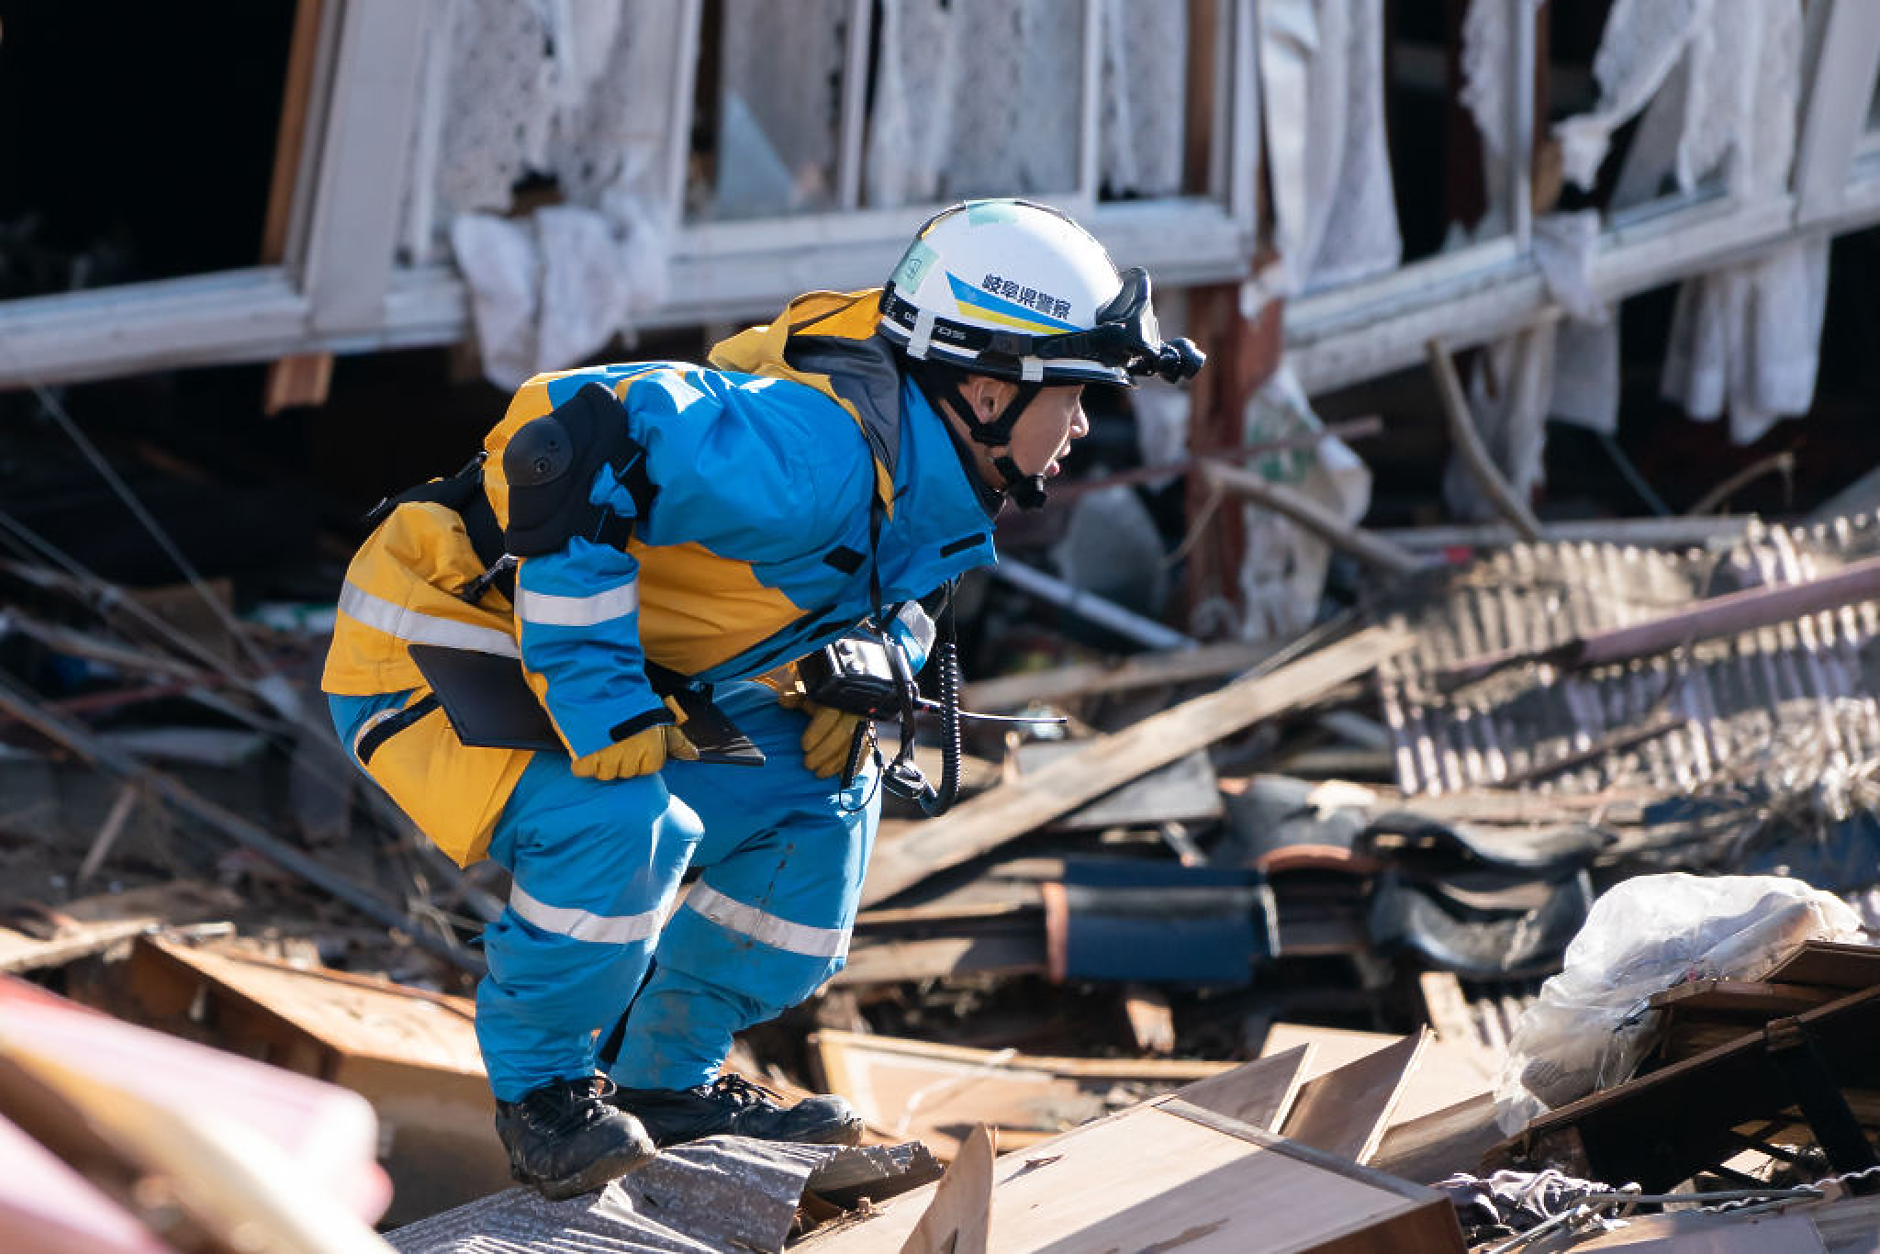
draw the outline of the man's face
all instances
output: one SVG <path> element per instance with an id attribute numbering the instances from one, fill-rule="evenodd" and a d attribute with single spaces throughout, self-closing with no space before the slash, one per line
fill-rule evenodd
<path id="1" fill-rule="evenodd" d="M 1089 433 L 1089 423 L 1082 407 L 1083 384 L 1043 387 L 1014 425 L 1009 455 L 1023 474 L 1054 476 L 1060 472 L 1059 460 L 1068 450 L 1072 442 Z"/>

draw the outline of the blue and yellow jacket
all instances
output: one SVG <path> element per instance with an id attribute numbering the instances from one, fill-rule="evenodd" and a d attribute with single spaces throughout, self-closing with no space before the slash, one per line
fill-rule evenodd
<path id="1" fill-rule="evenodd" d="M 589 501 L 633 521 L 625 549 L 578 538 L 518 564 L 513 602 L 493 588 L 471 605 L 460 596 L 484 571 L 459 513 L 433 501 L 400 503 L 369 537 L 349 567 L 322 684 L 326 692 L 350 696 L 411 694 L 361 729 L 354 746 L 363 764 L 426 833 L 463 865 L 482 857 L 497 815 L 530 757 L 528 751 L 462 746 L 408 654 L 409 644 L 439 644 L 516 657 L 571 756 L 587 754 L 670 715 L 646 678 L 646 662 L 705 683 L 759 676 L 820 648 L 884 606 L 925 596 L 965 570 L 994 561 L 989 515 L 941 420 L 874 333 L 879 292 L 800 296 L 775 320 L 718 344 L 707 368 L 683 363 L 616 364 L 539 376 L 524 384 L 486 441 L 483 487 L 500 526 L 507 525 L 509 490 L 500 467 L 513 432 L 597 381 L 611 391 L 645 466 L 634 493 L 604 467 L 591 483 Z"/>

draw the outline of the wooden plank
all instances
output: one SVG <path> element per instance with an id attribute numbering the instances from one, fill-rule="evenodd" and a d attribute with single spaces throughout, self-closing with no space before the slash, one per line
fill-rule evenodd
<path id="1" fill-rule="evenodd" d="M 1247 1064 L 1199 1060 L 1162 1060 L 1119 1058 L 1092 1058 L 989 1050 L 911 1039 L 826 1029 L 814 1035 L 840 1045 L 883 1053 L 978 1064 L 998 1054 L 1006 1057 L 1008 1065 L 1021 1069 L 1049 1072 L 1092 1081 L 1161 1081 L 1181 1083 L 1225 1074 Z"/>
<path id="2" fill-rule="evenodd" d="M 371 1103 L 380 1123 L 382 1160 L 396 1187 L 389 1222 L 408 1222 L 508 1186 L 508 1159 L 490 1129 L 494 1110 L 474 1028 L 474 1004 L 471 1000 L 326 968 L 303 969 L 255 955 L 186 946 L 146 937 L 133 952 L 130 979 L 138 1016 L 147 1023 L 351 1089 Z"/>
<path id="3" fill-rule="evenodd" d="M 859 934 L 853 938 L 846 966 L 830 982 L 835 987 L 953 978 L 968 975 L 1015 975 L 1044 973 L 1049 968 L 1041 909 L 1027 914 L 1000 918 L 990 927 L 971 927 L 960 934 L 914 939 L 872 937 Z"/>
<path id="4" fill-rule="evenodd" d="M 329 395 L 334 358 L 331 353 L 289 355 L 270 363 L 264 384 L 263 413 L 272 416 L 289 408 L 324 405 Z"/>
<path id="5" fill-rule="evenodd" d="M 1468 1002 L 1455 975 L 1444 970 L 1419 973 L 1418 980 L 1429 1022 L 1440 1038 L 1456 1043 L 1479 1043 L 1481 1038 L 1468 1007 Z"/>
<path id="6" fill-rule="evenodd" d="M 1002 1146 L 1053 1135 L 1108 1113 L 1110 1092 L 1118 1084 L 1129 1083 L 1164 1089 L 1228 1070 L 1231 1064 L 1153 1060 L 1064 1058 L 979 1049 L 831 1030 L 811 1034 L 808 1043 L 826 1089 L 846 1096 L 865 1120 L 887 1138 L 922 1140 L 942 1159 L 953 1158 L 975 1123 L 996 1128 Z"/>
<path id="7" fill-rule="evenodd" d="M 1780 961 L 1761 977 L 1764 982 L 1854 991 L 1880 984 L 1880 947 L 1850 943 L 1809 940 Z"/>
<path id="8" fill-rule="evenodd" d="M 1652 995 L 1650 1005 L 1655 1008 L 1674 1010 L 1682 1015 L 1746 1015 L 1766 1019 L 1796 1014 L 1834 999 L 1841 994 L 1833 989 L 1785 983 L 1739 981 L 1712 978 L 1681 984 Z"/>
<path id="9" fill-rule="evenodd" d="M 1596 1178 L 1637 1180 L 1647 1191 L 1661 1191 L 1701 1169 L 1729 1158 L 1738 1148 L 1731 1130 L 1752 1120 L 1776 1117 L 1794 1102 L 1790 1087 L 1768 1055 L 1764 1031 L 1753 1030 L 1735 1041 L 1560 1107 L 1535 1119 L 1520 1135 L 1497 1147 L 1490 1158 L 1499 1167 L 1566 1154 L 1578 1169 L 1568 1173 Z M 1880 1027 L 1880 986 L 1857 991 L 1780 1023 L 1807 1034 L 1814 1052 L 1843 1090 L 1880 1087 L 1880 1070 L 1869 1044 Z"/>
<path id="10" fill-rule="evenodd" d="M 1377 1148 L 1396 1105 L 1401 1098 L 1429 1036 L 1425 1028 L 1389 1046 L 1306 1082 L 1279 1130 L 1288 1138 L 1364 1165 Z"/>
<path id="11" fill-rule="evenodd" d="M 1279 1128 L 1295 1104 L 1314 1047 L 1310 1044 L 1303 1044 L 1285 1052 L 1258 1059 L 1186 1086 L 1171 1095 L 1195 1106 L 1208 1109 L 1235 1120 L 1265 1128 Z"/>
<path id="12" fill-rule="evenodd" d="M 1174 1051 L 1177 1040 L 1171 1004 L 1165 990 L 1152 986 L 1131 984 L 1123 992 L 1125 1014 L 1138 1050 L 1146 1054 L 1166 1055 Z"/>
<path id="13" fill-rule="evenodd" d="M 1815 1224 L 1807 1213 L 1753 1215 L 1683 1213 L 1633 1216 L 1622 1229 L 1594 1234 L 1572 1245 L 1572 1250 L 1624 1250 L 1632 1254 L 1821 1254 L 1826 1249 Z"/>
<path id="14" fill-rule="evenodd" d="M 262 263 L 276 263 L 285 259 L 297 183 L 302 170 L 310 102 L 313 91 L 324 0 L 295 0 L 295 12 L 282 94 L 281 108 L 260 251 Z"/>
<path id="15" fill-rule="evenodd" d="M 1142 653 L 1105 662 L 1079 664 L 1038 672 L 1021 673 L 968 683 L 961 700 L 965 708 L 987 712 L 1021 708 L 1033 702 L 1053 703 L 1150 687 L 1177 685 L 1242 673 L 1261 662 L 1275 650 L 1271 643 L 1225 642 L 1179 650 Z"/>
<path id="16" fill-rule="evenodd" d="M 259 260 L 266 265 L 286 261 L 290 227 L 301 170 L 311 168 L 306 159 L 309 107 L 312 95 L 325 0 L 296 0 L 294 20 Z M 264 385 L 263 412 L 271 416 L 293 406 L 323 404 L 328 396 L 333 360 L 331 353 L 288 355 L 269 364 Z"/>
<path id="17" fill-rule="evenodd" d="M 1142 776 L 1108 794 L 1053 821 L 1049 826 L 1056 831 L 1093 831 L 1113 827 L 1154 826 L 1162 822 L 1201 822 L 1219 819 L 1224 811 L 1218 782 L 1206 752 L 1196 751 Z M 1020 746 L 1017 755 L 1020 779 L 1081 750 L 1085 741 L 1036 741 Z"/>
<path id="18" fill-rule="evenodd" d="M 862 905 L 874 905 L 943 868 L 954 866 L 1036 828 L 1144 774 L 1258 722 L 1310 702 L 1372 668 L 1410 643 L 1410 633 L 1373 627 L 1269 673 L 1243 679 L 1095 741 L 1080 752 L 967 801 L 940 818 L 930 820 L 891 845 L 878 845 L 863 888 Z"/>
<path id="19" fill-rule="evenodd" d="M 1485 1091 L 1445 1108 L 1388 1127 L 1369 1164 L 1379 1170 L 1417 1183 L 1432 1183 L 1456 1172 L 1479 1173 L 1482 1156 L 1503 1138 L 1496 1121 L 1493 1094 Z"/>
<path id="20" fill-rule="evenodd" d="M 1353 1254 L 1463 1254 L 1453 1209 L 1442 1195 L 1353 1166 L 1200 1107 L 1178 1102 L 1172 1107 L 1140 1106 L 996 1161 L 990 1221 L 1000 1251 L 1178 1249 L 1184 1254 L 1274 1254 L 1311 1250 Z M 888 1201 L 871 1219 L 834 1232 L 814 1234 L 795 1248 L 822 1254 L 892 1249 L 918 1224 L 934 1185 Z"/>
<path id="21" fill-rule="evenodd" d="M 119 893 L 107 893 L 66 902 L 57 912 L 66 920 L 51 937 L 38 937 L 0 925 L 0 972 L 22 972 L 57 966 L 103 951 L 118 943 L 161 926 L 175 926 L 230 918 L 243 904 L 241 897 L 227 888 L 186 880 L 176 880 Z"/>
<path id="22" fill-rule="evenodd" d="M 25 972 L 54 967 L 100 952 L 119 942 L 141 934 L 160 923 L 156 916 L 134 916 L 125 918 L 78 925 L 45 940 L 0 926 L 0 972 Z"/>
<path id="23" fill-rule="evenodd" d="M 935 1187 L 932 1200 L 901 1249 L 901 1254 L 985 1254 L 989 1246 L 994 1158 L 991 1134 L 985 1124 L 976 1125 Z"/>

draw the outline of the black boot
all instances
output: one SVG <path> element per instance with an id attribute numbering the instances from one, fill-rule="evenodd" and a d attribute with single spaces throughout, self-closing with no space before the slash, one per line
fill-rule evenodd
<path id="1" fill-rule="evenodd" d="M 860 1140 L 864 1122 L 843 1098 L 832 1095 L 811 1096 L 791 1107 L 777 1103 L 775 1094 L 737 1075 L 725 1074 L 712 1083 L 681 1090 L 661 1089 L 618 1089 L 611 1101 L 636 1117 L 659 1146 L 664 1147 L 717 1134 L 728 1134 L 765 1140 L 854 1145 Z"/>
<path id="2" fill-rule="evenodd" d="M 496 1128 L 509 1156 L 513 1177 L 554 1201 L 596 1190 L 651 1160 L 658 1151 L 639 1120 L 609 1104 L 615 1086 L 599 1076 L 573 1080 L 558 1080 L 532 1090 L 515 1103 L 497 1101 Z"/>

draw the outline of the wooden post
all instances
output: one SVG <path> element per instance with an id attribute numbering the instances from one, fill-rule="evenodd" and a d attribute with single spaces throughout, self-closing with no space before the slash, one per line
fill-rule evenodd
<path id="1" fill-rule="evenodd" d="M 308 123 L 320 37 L 323 0 L 296 0 L 295 12 L 260 259 L 263 264 L 278 264 L 286 258 L 288 237 L 303 148 L 308 141 Z M 324 404 L 328 394 L 333 361 L 331 353 L 297 354 L 270 363 L 264 388 L 263 413 L 273 415 L 292 406 Z"/>
<path id="2" fill-rule="evenodd" d="M 1191 386 L 1191 414 L 1188 444 L 1191 457 L 1199 458 L 1214 450 L 1236 447 L 1244 442 L 1244 414 L 1247 403 L 1278 367 L 1283 347 L 1283 301 L 1274 297 L 1250 320 L 1241 315 L 1241 286 L 1233 283 L 1190 290 L 1190 324 L 1193 336 L 1211 358 Z M 1239 575 L 1246 553 L 1246 530 L 1239 510 L 1218 510 L 1189 553 L 1187 569 L 1187 604 L 1191 617 L 1198 606 L 1219 599 L 1236 608 L 1240 607 Z M 1213 492 L 1198 460 L 1187 474 L 1186 514 L 1191 521 L 1200 518 Z"/>

